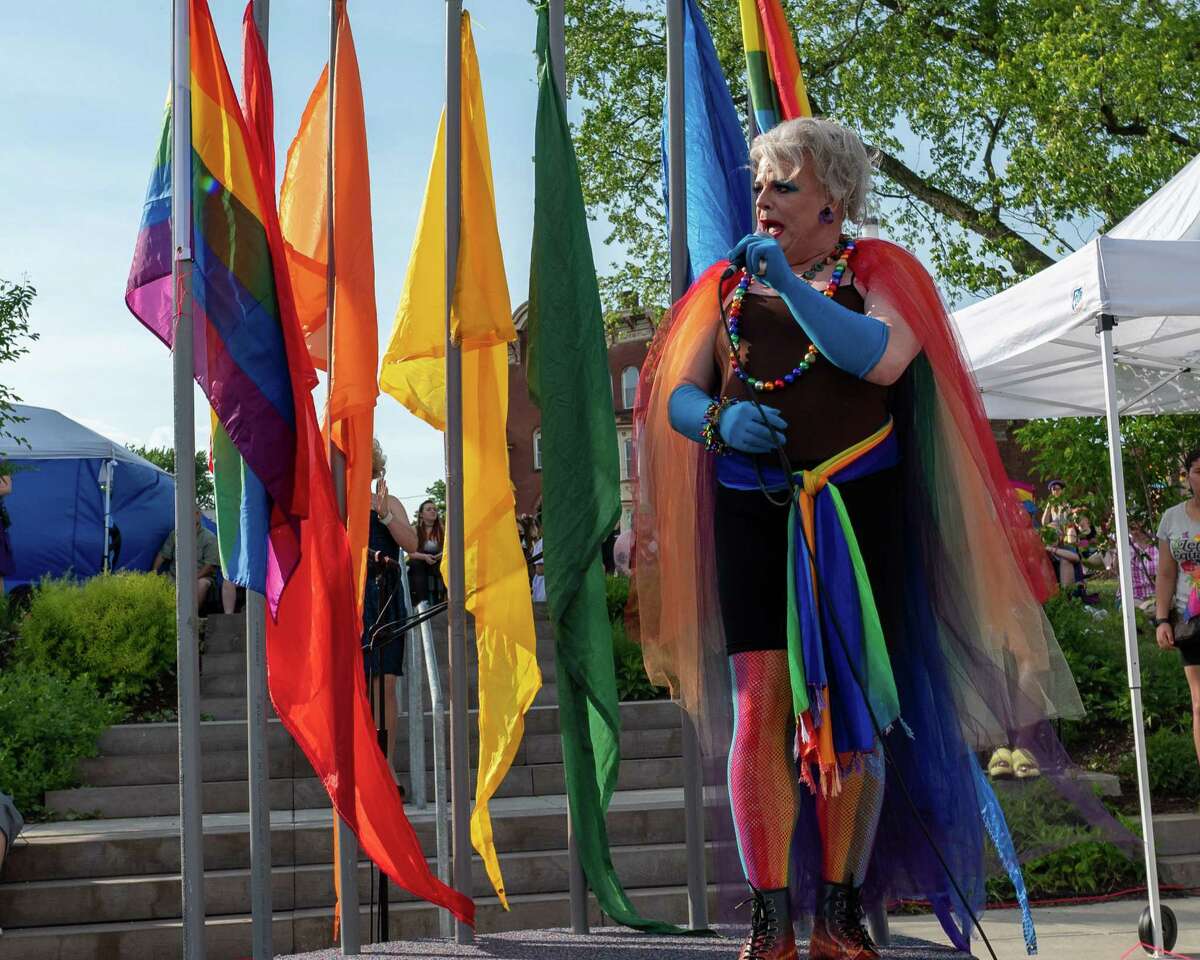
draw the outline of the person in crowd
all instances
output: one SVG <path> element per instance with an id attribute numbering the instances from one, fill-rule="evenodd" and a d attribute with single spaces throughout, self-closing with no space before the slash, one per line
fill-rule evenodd
<path id="1" fill-rule="evenodd" d="M 11 576 L 15 571 L 15 564 L 8 531 L 11 524 L 6 502 L 13 489 L 13 479 L 11 473 L 0 475 L 0 597 L 5 593 L 5 579 Z"/>
<path id="2" fill-rule="evenodd" d="M 545 602 L 547 598 L 544 572 L 543 552 L 544 544 L 541 521 L 541 508 L 539 503 L 531 530 L 531 536 L 534 537 L 530 550 L 530 556 L 532 576 L 531 581 L 531 597 L 534 602 Z"/>
<path id="3" fill-rule="evenodd" d="M 601 544 L 601 554 L 602 564 L 606 575 L 611 576 L 616 572 L 614 550 L 615 552 L 615 544 L 620 532 L 620 528 L 618 524 L 610 533 Z"/>
<path id="4" fill-rule="evenodd" d="M 445 589 L 440 569 L 445 540 L 444 526 L 435 500 L 427 499 L 419 505 L 415 522 L 417 547 L 408 556 L 408 574 L 412 601 L 414 605 L 425 601 L 436 603 L 445 598 Z"/>
<path id="5" fill-rule="evenodd" d="M 1193 735 L 1198 763 L 1200 763 L 1200 447 L 1186 454 L 1184 465 L 1185 481 L 1190 493 L 1188 499 L 1165 510 L 1157 530 L 1158 546 L 1155 625 L 1157 645 L 1164 650 L 1175 649 L 1179 651 L 1191 697 Z"/>
<path id="6" fill-rule="evenodd" d="M 196 545 L 197 612 L 203 609 L 213 585 L 215 576 L 220 564 L 219 550 L 216 536 L 201 524 L 201 511 L 198 506 L 194 508 Z M 176 531 L 172 529 L 160 548 L 152 564 L 152 572 L 163 572 L 177 580 L 176 560 Z"/>
<path id="7" fill-rule="evenodd" d="M 1042 517 L 1041 522 L 1043 526 L 1049 525 L 1061 528 L 1065 528 L 1070 510 L 1070 505 L 1066 502 L 1065 493 L 1065 483 L 1061 480 L 1056 479 L 1049 482 L 1048 487 L 1049 496 Z"/>
<path id="8" fill-rule="evenodd" d="M 385 627 L 403 621 L 407 615 L 401 580 L 401 570 L 398 560 L 400 548 L 411 553 L 418 548 L 417 535 L 400 501 L 389 493 L 385 477 L 387 459 L 377 438 L 372 446 L 372 478 L 374 482 L 369 523 L 367 577 L 364 591 L 362 640 L 364 667 L 369 685 L 382 673 L 384 682 L 384 717 L 390 743 L 394 742 L 397 726 L 396 678 L 404 673 L 404 636 Z"/>
<path id="9" fill-rule="evenodd" d="M 620 533 L 614 545 L 614 560 L 615 570 L 618 575 L 629 576 L 631 572 L 631 564 L 633 541 L 633 529 L 631 528 Z"/>
<path id="10" fill-rule="evenodd" d="M 1140 526 L 1134 526 L 1130 534 L 1133 593 L 1135 604 L 1153 615 L 1159 557 L 1158 546 Z"/>
<path id="11" fill-rule="evenodd" d="M 24 822 L 22 817 L 15 805 L 12 797 L 0 791 L 0 870 L 2 870 L 7 854 L 23 827 Z"/>

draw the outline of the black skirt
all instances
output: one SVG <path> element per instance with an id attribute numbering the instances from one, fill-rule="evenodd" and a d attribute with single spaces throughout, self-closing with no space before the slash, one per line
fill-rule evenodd
<path id="1" fill-rule="evenodd" d="M 744 491 L 716 485 L 714 524 L 718 592 L 728 654 L 754 650 L 787 649 L 787 578 L 789 502 L 776 506 L 759 490 Z M 860 479 L 837 485 L 856 535 L 879 612 L 885 639 L 892 633 L 888 626 L 903 612 L 903 505 L 899 487 L 901 476 L 899 468 L 893 467 Z M 786 490 L 771 493 L 774 501 L 787 500 Z"/>

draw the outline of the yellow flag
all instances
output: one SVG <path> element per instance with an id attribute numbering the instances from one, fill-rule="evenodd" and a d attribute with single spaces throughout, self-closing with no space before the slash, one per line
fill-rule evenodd
<path id="1" fill-rule="evenodd" d="M 468 14 L 462 14 L 462 195 L 457 278 L 452 306 L 452 331 L 462 346 L 466 607 L 474 615 L 479 667 L 479 754 L 476 802 L 471 822 L 472 842 L 504 907 L 508 906 L 487 804 L 508 772 L 524 732 L 524 717 L 540 687 L 529 583 L 518 538 L 506 443 L 508 344 L 515 336 L 497 225 L 481 85 Z M 380 388 L 437 429 L 445 430 L 445 118 L 443 114 L 407 276 L 380 376 Z"/>

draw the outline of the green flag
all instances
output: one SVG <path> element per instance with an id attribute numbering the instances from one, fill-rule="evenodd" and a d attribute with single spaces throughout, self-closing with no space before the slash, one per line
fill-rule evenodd
<path id="1" fill-rule="evenodd" d="M 539 92 L 535 139 L 535 193 L 528 315 L 528 380 L 531 397 L 541 410 L 543 552 L 548 606 L 555 630 L 558 697 L 568 800 L 584 872 L 602 910 L 620 923 L 649 933 L 686 933 L 665 922 L 644 919 L 633 907 L 612 866 L 604 815 L 615 786 L 620 758 L 618 697 L 600 546 L 618 520 L 620 509 L 618 449 L 602 313 L 578 171 L 562 97 L 553 77 L 548 46 L 548 13 L 544 4 L 539 6 L 537 47 Z"/>

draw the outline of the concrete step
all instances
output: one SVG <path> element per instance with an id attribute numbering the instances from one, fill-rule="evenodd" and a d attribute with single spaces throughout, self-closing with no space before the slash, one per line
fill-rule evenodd
<path id="1" fill-rule="evenodd" d="M 1154 830 L 1156 851 L 1160 858 L 1165 856 L 1200 855 L 1200 813 L 1178 813 L 1176 814 L 1162 814 L 1154 816 Z"/>
<path id="2" fill-rule="evenodd" d="M 202 679 L 201 686 L 200 710 L 202 717 L 214 720 L 245 720 L 247 712 L 244 684 L 228 682 L 223 684 L 222 689 L 240 688 L 241 692 L 237 694 L 227 695 L 212 694 L 206 679 Z M 553 683 L 542 685 L 534 701 L 536 706 L 556 706 L 558 702 L 557 686 Z M 473 684 L 468 684 L 468 701 L 470 709 L 474 710 L 478 705 L 478 688 Z M 231 676 L 219 676 L 211 679 L 218 682 L 232 681 L 236 679 Z M 422 698 L 426 707 L 431 706 L 427 690 Z M 268 713 L 272 718 L 277 715 L 269 703 Z"/>
<path id="3" fill-rule="evenodd" d="M 175 816 L 179 809 L 179 788 L 176 782 L 125 786 L 84 787 L 45 792 L 46 809 L 56 814 L 87 814 L 103 818 Z M 554 795 L 564 793 L 564 771 L 561 762 L 513 765 L 496 794 L 501 797 Z M 623 760 L 618 777 L 618 789 L 633 790 L 680 786 L 684 780 L 681 756 Z M 269 780 L 271 810 L 296 810 L 327 807 L 330 801 L 319 779 L 298 777 Z M 204 813 L 242 812 L 248 809 L 248 783 L 244 780 L 203 782 L 202 801 Z M 427 792 L 432 799 L 433 776 L 431 768 L 427 773 Z M 400 774 L 399 779 L 411 793 L 411 785 L 407 774 Z M 476 771 L 472 771 L 472 794 Z"/>
<path id="4" fill-rule="evenodd" d="M 173 753 L 102 756 L 81 761 L 78 766 L 82 781 L 89 787 L 112 787 L 178 783 L 178 755 Z M 625 731 L 621 738 L 621 756 L 626 759 L 681 756 L 681 732 L 679 728 Z M 201 757 L 202 779 L 207 782 L 247 779 L 248 755 L 244 743 L 239 749 L 204 752 Z M 268 747 L 269 777 L 276 779 L 313 777 L 314 773 L 304 754 L 292 744 L 285 743 Z M 522 741 L 515 758 L 515 765 L 557 763 L 562 761 L 561 737 L 556 734 L 529 734 Z M 398 738 L 393 756 L 393 765 L 399 772 L 409 772 L 409 756 L 407 735 Z M 427 761 L 433 756 L 432 731 L 427 728 L 425 739 Z M 478 748 L 478 730 L 471 730 L 470 751 L 474 756 Z"/>
<path id="5" fill-rule="evenodd" d="M 127 754 L 138 755 L 176 753 L 178 748 L 177 725 L 173 723 L 153 723 L 149 724 L 124 724 L 111 727 L 100 736 L 99 745 L 101 754 L 108 756 Z M 619 706 L 621 730 L 626 731 L 638 729 L 678 729 L 681 723 L 679 706 L 670 700 L 624 702 Z M 246 749 L 246 725 L 244 720 L 215 720 L 200 723 L 201 751 Z M 526 737 L 538 734 L 557 734 L 559 730 L 559 715 L 557 705 L 535 705 L 525 716 Z M 278 749 L 290 743 L 290 738 L 279 720 L 275 719 L 268 724 L 269 749 Z M 469 726 L 477 728 L 477 710 L 469 712 Z M 432 730 L 432 716 L 427 712 L 425 716 L 426 730 Z M 402 717 L 399 730 L 402 740 L 406 734 L 406 722 Z"/>
<path id="6" fill-rule="evenodd" d="M 181 955 L 181 925 L 179 919 L 69 925 L 10 930 L 0 937 L 0 960 L 140 960 Z M 495 897 L 476 897 L 477 932 L 484 933 L 569 926 L 569 899 L 566 893 L 511 896 L 509 912 L 502 909 Z M 332 914 L 330 907 L 275 912 L 273 919 L 273 949 L 277 954 L 316 950 L 330 947 Z M 249 915 L 244 914 L 209 919 L 206 924 L 206 946 L 209 957 L 248 957 L 251 948 Z M 675 886 L 627 890 L 634 907 L 647 916 L 682 924 L 687 922 L 687 887 Z M 438 937 L 438 910 L 422 902 L 395 903 L 390 912 L 391 936 L 401 938 Z M 595 929 L 610 924 L 592 898 L 589 904 L 589 919 Z M 710 886 L 708 894 L 710 916 L 717 908 L 716 887 Z M 361 927 L 366 941 L 369 928 L 369 910 L 361 910 Z"/>
<path id="7" fill-rule="evenodd" d="M 6 858 L 0 892 L 0 906 L 9 888 L 28 882 L 179 873 L 180 865 L 179 822 L 177 817 L 156 817 L 29 824 Z M 618 791 L 613 796 L 607 821 L 610 841 L 614 847 L 648 842 L 683 843 L 682 789 L 659 789 L 640 791 Z M 514 852 L 563 849 L 566 844 L 566 797 L 560 796 L 497 798 L 490 804 L 497 850 Z M 297 864 L 329 863 L 332 855 L 332 815 L 328 808 L 271 813 L 272 864 L 281 867 Z M 204 815 L 204 866 L 210 870 L 236 870 L 250 867 L 248 818 L 245 813 Z M 435 808 L 431 805 L 422 811 L 411 804 L 405 812 L 427 856 L 435 852 Z"/>
<path id="8" fill-rule="evenodd" d="M 31 927 L 173 919 L 180 916 L 180 877 L 175 873 L 131 877 L 50 881 L 6 885 L 0 908 L 0 926 L 6 931 Z M 686 843 L 678 842 L 613 847 L 613 863 L 625 886 L 638 888 L 668 887 L 686 883 L 687 859 Z M 567 893 L 569 886 L 569 866 L 567 850 L 506 852 L 501 860 L 507 895 Z M 334 906 L 333 868 L 331 862 L 276 868 L 272 871 L 272 911 Z M 204 889 L 205 911 L 209 918 L 245 913 L 250 900 L 250 871 L 246 869 L 206 871 Z M 369 903 L 373 892 L 370 863 L 362 859 L 357 877 L 360 903 Z M 490 886 L 481 858 L 475 857 L 472 866 L 472 889 L 483 893 Z M 389 882 L 389 901 L 394 904 L 417 901 L 417 897 Z M 436 861 L 429 861 L 430 869 L 436 872 Z"/>
<path id="9" fill-rule="evenodd" d="M 1159 878 L 1161 883 L 1182 886 L 1192 888 L 1200 888 L 1200 854 L 1182 854 L 1184 855 L 1161 856 L 1157 858 Z"/>

